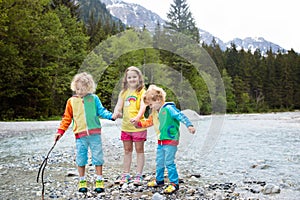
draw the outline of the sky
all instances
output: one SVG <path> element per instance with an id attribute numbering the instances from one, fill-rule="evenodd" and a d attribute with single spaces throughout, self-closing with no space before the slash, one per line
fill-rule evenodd
<path id="1" fill-rule="evenodd" d="M 198 27 L 208 32 L 226 42 L 235 38 L 243 39 L 247 37 L 262 37 L 266 40 L 274 43 L 288 50 L 294 49 L 295 51 L 300 53 L 300 16 L 298 0 L 205 0 L 186 0 L 197 26 Z M 167 14 L 170 9 L 170 5 L 173 4 L 174 0 L 122 0 L 125 2 L 136 3 L 160 15 L 163 19 L 167 20 Z"/>

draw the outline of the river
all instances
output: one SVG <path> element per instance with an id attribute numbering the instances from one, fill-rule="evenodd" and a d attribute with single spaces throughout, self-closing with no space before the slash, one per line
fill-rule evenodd
<path id="1" fill-rule="evenodd" d="M 181 139 L 177 157 L 177 163 L 179 174 L 191 173 L 201 175 L 199 185 L 218 183 L 233 183 L 237 185 L 237 189 L 245 198 L 268 199 L 279 199 L 294 200 L 299 199 L 300 193 L 300 112 L 291 112 L 260 114 L 239 114 L 218 116 L 219 121 L 215 124 L 212 116 L 199 116 L 195 118 L 189 114 L 197 130 L 195 135 L 189 134 L 186 129 L 182 127 Z M 0 199 L 40 199 L 41 183 L 36 182 L 37 173 L 41 162 L 53 144 L 54 135 L 60 121 L 46 121 L 44 122 L 0 122 L 0 158 L 1 188 Z M 103 128 L 102 134 L 105 154 L 106 167 L 121 170 L 122 162 L 122 144 L 119 138 L 120 127 L 119 121 L 113 122 L 102 120 Z M 58 143 L 52 153 L 46 169 L 50 175 L 54 168 L 66 174 L 70 171 L 77 171 L 73 160 L 75 147 L 72 133 L 70 128 Z M 150 128 L 145 148 L 146 154 L 145 174 L 154 172 L 155 164 L 155 136 Z M 280 193 L 266 194 L 261 192 L 249 191 L 249 188 L 260 190 L 261 188 L 253 184 L 262 182 L 280 187 Z M 55 182 L 64 182 L 65 177 L 56 175 L 53 170 L 53 175 L 48 177 L 50 186 L 52 181 L 52 188 L 58 187 Z M 211 126 L 219 126 L 219 130 Z M 56 199 L 55 195 L 49 197 Z"/>

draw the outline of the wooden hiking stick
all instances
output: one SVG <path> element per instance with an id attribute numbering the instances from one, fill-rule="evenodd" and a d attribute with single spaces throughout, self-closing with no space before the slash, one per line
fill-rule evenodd
<path id="1" fill-rule="evenodd" d="M 37 184 L 39 181 L 40 172 L 43 172 L 41 173 L 42 187 L 42 200 L 44 200 L 44 184 L 45 186 L 44 181 L 44 171 L 47 164 L 47 161 L 51 152 L 54 148 L 58 140 L 57 138 L 55 141 L 55 142 L 49 151 L 46 157 L 40 166 L 37 177 Z"/>

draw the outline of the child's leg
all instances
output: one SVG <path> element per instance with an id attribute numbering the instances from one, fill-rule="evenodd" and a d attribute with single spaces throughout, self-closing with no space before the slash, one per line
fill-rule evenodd
<path id="1" fill-rule="evenodd" d="M 92 155 L 92 164 L 95 165 L 96 175 L 97 175 L 95 185 L 94 191 L 98 193 L 104 192 L 104 183 L 102 175 L 102 167 L 104 163 L 103 156 L 102 144 L 102 140 L 101 135 L 96 134 L 94 135 L 90 135 L 89 138 L 90 139 L 89 142 Z"/>
<path id="2" fill-rule="evenodd" d="M 141 175 L 142 175 L 143 171 L 144 164 L 145 160 L 144 151 L 144 141 L 139 141 L 141 142 L 135 142 L 135 148 L 137 155 L 137 173 Z"/>
<path id="3" fill-rule="evenodd" d="M 100 166 L 95 166 L 96 172 L 96 173 L 98 176 L 102 176 L 102 164 L 101 166 L 99 165 Z"/>
<path id="4" fill-rule="evenodd" d="M 164 147 L 163 145 L 159 145 L 157 146 L 156 159 L 156 179 L 149 182 L 147 183 L 148 187 L 152 187 L 163 186 L 164 184 L 164 180 L 165 162 L 165 156 Z"/>
<path id="5" fill-rule="evenodd" d="M 164 147 L 163 145 L 159 145 L 157 146 L 156 161 L 156 181 L 159 182 L 163 182 L 164 180 L 165 161 L 165 156 Z"/>
<path id="6" fill-rule="evenodd" d="M 100 180 L 102 180 L 103 179 L 102 174 L 102 165 L 100 165 L 96 166 L 98 165 L 95 166 L 97 178 L 95 179 Z"/>
<path id="7" fill-rule="evenodd" d="M 98 193 L 100 193 L 104 192 L 104 181 L 102 175 L 102 165 L 96 165 L 95 167 L 97 176 L 96 179 L 94 191 Z"/>
<path id="8" fill-rule="evenodd" d="M 175 157 L 177 150 L 177 146 L 167 145 L 165 145 L 165 161 L 166 167 L 168 171 L 168 177 L 170 181 L 170 183 L 173 183 L 177 185 L 179 184 L 178 174 L 175 162 Z"/>
<path id="9" fill-rule="evenodd" d="M 123 163 L 123 167 L 124 173 L 128 173 L 130 172 L 130 168 L 132 160 L 133 143 L 132 141 L 123 141 L 124 153 Z"/>
<path id="10" fill-rule="evenodd" d="M 101 135 L 98 135 L 94 134 L 96 135 L 91 135 L 89 136 L 90 140 L 90 147 L 92 155 L 92 164 L 96 166 L 95 167 L 97 178 L 95 179 L 99 180 L 102 180 L 102 167 L 104 163 L 103 156 L 102 144 L 102 140 Z"/>
<path id="11" fill-rule="evenodd" d="M 85 165 L 87 164 L 88 158 L 88 144 L 85 137 L 83 138 L 76 139 L 76 162 L 78 170 L 80 181 L 85 180 Z"/>
<path id="12" fill-rule="evenodd" d="M 87 191 L 87 181 L 85 179 L 85 166 L 78 166 L 79 177 L 79 181 L 78 190 L 79 192 L 86 193 Z"/>
<path id="13" fill-rule="evenodd" d="M 78 166 L 78 169 L 79 177 L 84 177 L 85 175 L 85 166 Z"/>

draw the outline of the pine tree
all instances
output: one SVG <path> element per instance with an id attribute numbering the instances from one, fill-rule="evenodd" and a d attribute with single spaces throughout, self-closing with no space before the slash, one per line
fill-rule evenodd
<path id="1" fill-rule="evenodd" d="M 171 21 L 167 21 L 165 27 L 167 29 L 182 33 L 190 37 L 198 43 L 199 43 L 200 39 L 198 27 L 197 29 L 196 24 L 191 12 L 189 11 L 189 7 L 185 0 L 174 0 L 173 5 L 172 3 L 168 15 L 167 13 L 167 18 Z"/>
<path id="2" fill-rule="evenodd" d="M 0 94 L 1 104 L 0 118 L 5 119 L 28 118 L 37 119 L 61 114 L 65 103 L 66 95 L 69 96 L 70 91 L 68 91 L 70 79 L 78 69 L 86 53 L 86 48 L 87 38 L 82 29 L 82 23 L 78 22 L 76 18 L 72 17 L 70 9 L 62 5 L 52 6 L 49 0 L 18 0 L 13 3 L 6 0 L 7 6 L 3 7 L 7 10 L 8 21 L 4 23 L 6 27 L 5 36 L 2 40 L 6 43 L 0 51 L 5 50 L 1 56 L 0 62 L 1 66 L 1 91 L 6 91 Z"/>
<path id="3" fill-rule="evenodd" d="M 232 78 L 229 76 L 225 68 L 224 70 L 223 68 L 222 73 L 222 77 L 224 84 L 226 92 L 227 107 L 227 111 L 229 112 L 233 112 L 236 111 L 236 107 L 234 91 Z"/>

